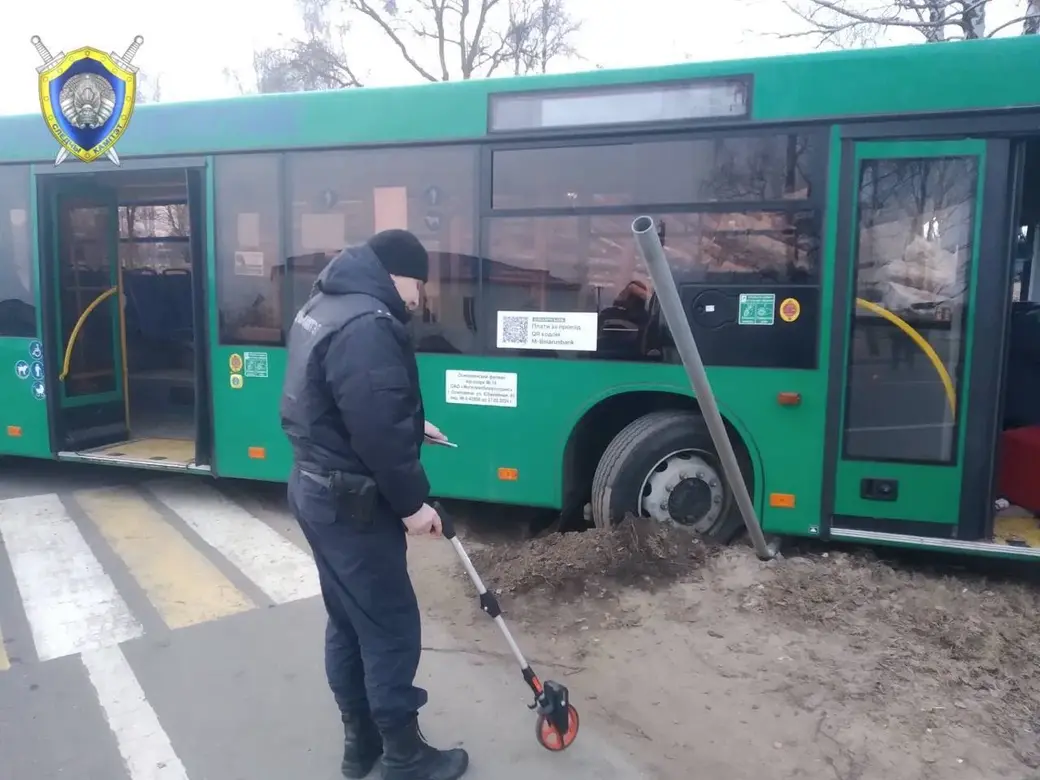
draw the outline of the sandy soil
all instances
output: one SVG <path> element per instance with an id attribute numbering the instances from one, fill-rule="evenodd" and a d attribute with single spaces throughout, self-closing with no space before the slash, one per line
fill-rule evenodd
<path id="1" fill-rule="evenodd" d="M 645 527 L 562 535 L 529 541 L 491 530 L 466 507 L 454 507 L 464 517 L 460 537 L 502 602 L 523 646 L 544 676 L 565 679 L 586 723 L 617 736 L 618 741 L 665 780 L 705 777 L 717 780 L 792 778 L 815 780 L 1040 780 L 1040 647 L 1033 628 L 1040 603 L 1040 591 L 1018 581 L 990 581 L 976 574 L 916 571 L 880 561 L 870 554 L 790 550 L 782 560 L 762 564 L 746 546 L 710 550 L 684 537 Z M 449 626 L 458 641 L 497 655 L 506 650 L 494 627 L 480 611 L 449 545 L 413 545 L 413 576 L 425 610 Z"/>

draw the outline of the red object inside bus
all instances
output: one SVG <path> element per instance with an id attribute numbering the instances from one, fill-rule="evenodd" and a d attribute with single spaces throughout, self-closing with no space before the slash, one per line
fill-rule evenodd
<path id="1" fill-rule="evenodd" d="M 1028 510 L 1036 514 L 1040 514 L 1040 426 L 1030 426 L 1004 431 L 1001 437 L 1000 465 L 998 483 L 999 495 L 1013 504 Z"/>

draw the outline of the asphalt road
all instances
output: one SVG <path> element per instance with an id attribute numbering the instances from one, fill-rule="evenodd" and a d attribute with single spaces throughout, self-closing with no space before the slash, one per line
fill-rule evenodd
<path id="1" fill-rule="evenodd" d="M 321 646 L 325 620 L 315 573 L 291 517 L 202 477 L 178 477 L 50 463 L 2 461 L 0 469 L 0 776 L 6 780 L 332 780 L 339 777 L 340 725 L 325 682 Z M 514 667 L 481 657 L 480 664 L 441 627 L 426 621 L 421 679 L 432 695 L 422 717 L 424 731 L 435 745 L 463 744 L 471 752 L 473 780 L 518 780 L 531 777 L 583 780 L 634 780 L 651 776 L 627 762 L 594 723 L 583 722 L 580 739 L 564 754 L 551 754 L 537 745 L 526 690 Z"/>

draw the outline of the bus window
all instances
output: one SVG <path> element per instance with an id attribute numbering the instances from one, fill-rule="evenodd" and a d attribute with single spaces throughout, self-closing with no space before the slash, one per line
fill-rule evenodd
<path id="1" fill-rule="evenodd" d="M 281 196 L 278 155 L 270 154 L 219 155 L 215 162 L 215 210 L 218 282 L 217 287 L 220 315 L 220 342 L 226 344 L 254 344 L 277 345 L 285 343 L 281 319 Z"/>
<path id="2" fill-rule="evenodd" d="M 630 225 L 635 214 L 652 214 L 659 224 L 666 255 L 680 282 L 689 285 L 818 285 L 819 213 L 813 209 L 811 177 L 821 169 L 811 137 L 794 134 L 748 134 L 614 144 L 499 149 L 492 156 L 492 214 L 485 216 L 483 235 L 488 249 L 485 317 L 496 323 L 500 311 L 594 313 L 598 315 L 596 342 L 585 336 L 582 353 L 599 359 L 662 360 L 669 344 L 658 319 L 654 293 L 631 240 Z M 587 319 L 576 318 L 569 328 L 592 327 Z M 524 354 L 556 357 L 556 351 L 536 350 Z"/>
<path id="3" fill-rule="evenodd" d="M 306 301 L 314 281 L 327 262 L 344 247 L 363 243 L 375 232 L 394 227 L 408 229 L 417 235 L 430 253 L 430 272 L 421 312 L 412 322 L 419 351 L 470 353 L 477 350 L 476 322 L 471 313 L 479 282 L 474 225 L 477 152 L 474 146 L 304 152 L 289 153 L 285 160 L 291 223 L 290 262 L 286 262 L 288 318 Z"/>
<path id="4" fill-rule="evenodd" d="M 810 138 L 793 135 L 756 135 L 599 145 L 500 150 L 493 154 L 492 208 L 496 210 L 536 208 L 566 208 L 732 202 L 741 201 L 753 202 L 807 199 L 809 195 Z"/>
<path id="5" fill-rule="evenodd" d="M 500 311 L 590 312 L 601 315 L 597 359 L 661 359 L 647 333 L 652 284 L 630 236 L 633 213 L 622 215 L 528 217 L 501 217 L 486 220 L 489 251 L 486 292 L 488 317 Z M 769 285 L 818 285 L 818 234 L 815 221 L 797 213 L 767 212 L 703 213 L 659 213 L 654 216 L 666 229 L 665 252 L 679 283 Z"/>
<path id="6" fill-rule="evenodd" d="M 30 173 L 28 166 L 1 166 L 0 171 L 0 336 L 31 337 L 37 334 L 36 313 L 33 286 L 31 243 L 31 226 L 29 220 Z"/>

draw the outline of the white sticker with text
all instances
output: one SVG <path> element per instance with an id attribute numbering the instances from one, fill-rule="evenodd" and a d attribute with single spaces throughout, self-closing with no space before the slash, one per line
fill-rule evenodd
<path id="1" fill-rule="evenodd" d="M 517 373 L 507 373 L 452 370 L 446 370 L 446 403 L 470 405 L 502 407 L 517 407 Z"/>
<path id="2" fill-rule="evenodd" d="M 597 313 L 574 312 L 533 312 L 499 311 L 497 322 L 497 347 L 501 349 L 521 349 L 594 352 L 597 348 L 599 318 Z"/>

